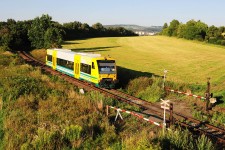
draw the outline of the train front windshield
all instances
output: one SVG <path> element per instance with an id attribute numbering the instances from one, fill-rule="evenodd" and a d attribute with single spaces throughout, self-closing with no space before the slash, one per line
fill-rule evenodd
<path id="1" fill-rule="evenodd" d="M 115 74 L 116 73 L 116 69 L 115 60 L 99 60 L 97 61 L 98 63 L 99 74 Z"/>

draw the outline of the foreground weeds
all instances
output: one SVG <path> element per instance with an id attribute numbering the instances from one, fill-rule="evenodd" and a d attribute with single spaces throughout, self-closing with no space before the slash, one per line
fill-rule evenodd
<path id="1" fill-rule="evenodd" d="M 181 149 L 190 150 L 213 150 L 216 148 L 212 145 L 214 144 L 206 137 L 204 135 L 197 137 L 194 138 L 193 135 L 190 134 L 188 130 L 181 130 L 180 128 L 176 129 L 171 128 L 170 130 L 166 130 L 163 134 L 163 132 L 160 132 L 158 137 L 155 139 L 158 141 L 162 141 L 160 142 L 162 149 L 178 149 L 183 150 Z M 198 138 L 197 139 L 197 140 L 194 139 Z"/>

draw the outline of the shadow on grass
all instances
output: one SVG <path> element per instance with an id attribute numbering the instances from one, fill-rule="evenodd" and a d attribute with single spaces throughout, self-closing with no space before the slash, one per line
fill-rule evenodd
<path id="1" fill-rule="evenodd" d="M 71 49 L 72 51 L 79 52 L 93 52 L 104 51 L 108 51 L 108 49 L 120 47 L 121 46 L 109 46 L 107 47 L 99 47 L 85 48 L 79 48 Z"/>
<path id="2" fill-rule="evenodd" d="M 126 87 L 126 86 L 129 82 L 129 81 L 139 77 L 150 77 L 148 78 L 155 76 L 153 77 L 158 77 L 162 78 L 164 76 L 160 76 L 153 73 L 145 72 L 138 71 L 130 69 L 124 68 L 120 66 L 117 66 L 117 74 L 119 82 L 118 87 L 118 88 L 122 87 L 122 88 Z"/>
<path id="3" fill-rule="evenodd" d="M 81 44 L 81 43 L 73 41 L 65 41 L 61 44 L 63 45 L 76 44 Z"/>
<path id="4" fill-rule="evenodd" d="M 215 103 L 211 106 L 214 107 L 217 105 L 224 104 L 224 97 L 222 96 L 215 96 L 216 100 L 216 103 Z"/>

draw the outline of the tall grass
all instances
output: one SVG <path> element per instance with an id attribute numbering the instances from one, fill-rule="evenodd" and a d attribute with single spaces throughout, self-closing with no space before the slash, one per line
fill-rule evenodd
<path id="1" fill-rule="evenodd" d="M 110 146 L 110 143 L 119 142 L 119 138 L 116 137 L 113 126 L 109 124 L 107 117 L 97 111 L 98 109 L 99 102 L 106 100 L 102 95 L 95 93 L 87 93 L 87 95 L 80 95 L 77 88 L 58 78 L 53 76 L 47 76 L 42 74 L 39 68 L 34 68 L 21 62 L 19 58 L 13 54 L 8 56 L 0 58 L 2 72 L 0 72 L 1 81 L 0 79 L 0 95 L 2 108 L 0 111 L 0 141 L 1 149 L 70 149 L 99 148 L 104 149 Z M 14 59 L 13 65 L 5 63 Z M 109 98 L 107 101 L 111 101 Z"/>
<path id="2" fill-rule="evenodd" d="M 215 148 L 213 145 L 213 144 L 208 138 L 203 135 L 197 138 L 197 140 L 190 134 L 188 130 L 186 130 L 182 131 L 179 127 L 178 129 L 174 129 L 166 130 L 166 132 L 160 132 L 157 140 L 161 141 L 160 144 L 161 142 L 162 149 L 177 149 L 194 150 L 214 150 Z"/>

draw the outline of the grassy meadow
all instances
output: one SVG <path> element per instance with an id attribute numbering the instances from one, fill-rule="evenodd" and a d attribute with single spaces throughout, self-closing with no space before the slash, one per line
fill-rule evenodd
<path id="1" fill-rule="evenodd" d="M 118 66 L 140 73 L 146 72 L 158 76 L 163 76 L 163 71 L 164 69 L 168 70 L 167 77 L 167 81 L 171 81 L 178 84 L 190 84 L 195 85 L 206 86 L 207 78 L 210 77 L 211 79 L 212 91 L 217 93 L 224 94 L 225 78 L 225 47 L 208 44 L 200 42 L 161 36 L 144 36 L 140 37 L 123 37 L 101 38 L 86 39 L 82 40 L 68 41 L 63 45 L 63 48 L 67 48 L 76 51 L 90 52 L 95 53 L 99 53 L 106 56 L 109 55 L 116 59 Z"/>
<path id="2" fill-rule="evenodd" d="M 163 74 L 163 70 L 166 69 L 170 72 L 168 72 L 167 80 L 190 83 L 205 84 L 208 77 L 211 77 L 213 83 L 225 84 L 225 47 L 223 47 L 185 40 L 181 39 L 159 36 L 144 36 L 142 37 L 137 37 L 103 38 L 96 38 L 85 40 L 68 41 L 68 44 L 63 45 L 63 48 L 67 48 L 76 51 L 83 51 L 88 52 L 99 53 L 106 56 L 109 55 L 117 60 L 117 65 L 134 70 L 142 72 L 147 72 L 162 76 Z"/>

